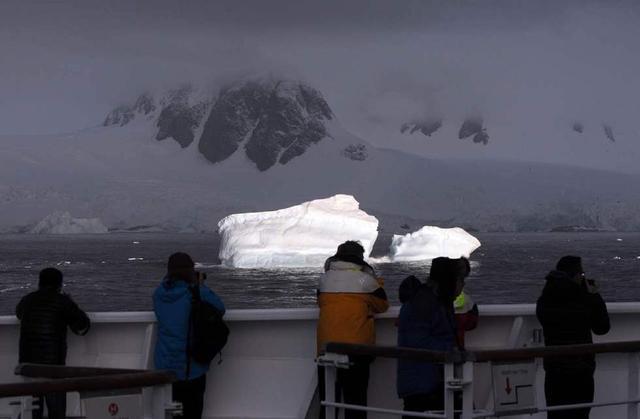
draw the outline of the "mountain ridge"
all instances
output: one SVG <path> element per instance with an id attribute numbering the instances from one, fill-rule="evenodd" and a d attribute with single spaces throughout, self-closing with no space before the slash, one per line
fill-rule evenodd
<path id="1" fill-rule="evenodd" d="M 205 111 L 194 128 L 193 119 L 178 118 L 188 130 L 180 130 L 170 124 L 160 127 L 158 119 L 163 110 L 178 102 L 188 112 L 204 102 L 211 111 L 219 98 L 197 89 L 165 98 L 139 96 L 133 119 L 124 108 L 112 115 L 107 125 L 60 136 L 5 137 L 0 144 L 0 232 L 20 231 L 56 211 L 70 211 L 75 217 L 100 218 L 110 229 L 125 230 L 139 226 L 152 226 L 169 231 L 215 231 L 217 220 L 231 213 L 272 210 L 342 193 L 354 195 L 368 213 L 381 214 L 381 224 L 392 231 L 416 220 L 440 220 L 443 227 L 458 225 L 482 231 L 548 231 L 557 226 L 572 225 L 623 231 L 640 231 L 640 189 L 640 176 L 585 168 L 528 162 L 431 159 L 400 151 L 374 147 L 345 129 L 319 92 L 322 101 L 315 104 L 299 99 L 303 94 L 299 82 L 288 82 L 273 101 L 278 106 L 266 107 L 261 87 L 248 90 L 258 95 L 259 103 L 251 114 L 246 93 L 241 94 L 236 106 L 225 107 L 241 128 L 231 139 L 240 140 L 226 158 L 212 164 L 200 150 L 199 145 L 209 114 Z M 292 144 L 279 142 L 285 135 L 276 134 L 283 123 L 286 132 L 303 137 L 302 152 L 282 163 L 283 157 Z M 256 141 L 266 138 L 267 151 L 258 159 L 245 151 L 251 137 Z M 162 127 L 181 133 L 191 132 L 193 139 L 187 145 L 172 136 L 157 140 Z M 303 135 L 314 123 L 320 123 L 325 135 L 319 140 Z M 268 135 L 252 135 L 261 122 Z M 236 111 L 247 118 L 235 119 Z"/>

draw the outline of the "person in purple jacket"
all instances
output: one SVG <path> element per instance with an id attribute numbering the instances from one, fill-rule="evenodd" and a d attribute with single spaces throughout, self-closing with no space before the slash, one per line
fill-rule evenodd
<path id="1" fill-rule="evenodd" d="M 155 368 L 173 371 L 178 379 L 172 387 L 173 399 L 183 405 L 183 418 L 190 419 L 200 419 L 202 415 L 206 385 L 206 374 L 210 366 L 201 364 L 187 356 L 187 349 L 192 298 L 190 287 L 199 287 L 201 299 L 214 307 L 223 315 L 225 311 L 224 303 L 212 290 L 202 283 L 200 276 L 194 269 L 195 264 L 190 256 L 185 253 L 176 253 L 170 256 L 167 266 L 167 273 L 161 284 L 155 291 L 153 297 L 153 304 L 158 323 L 158 336 L 155 348 Z"/>

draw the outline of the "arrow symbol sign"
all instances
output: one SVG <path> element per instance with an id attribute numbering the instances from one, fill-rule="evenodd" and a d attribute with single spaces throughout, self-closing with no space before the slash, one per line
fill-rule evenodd
<path id="1" fill-rule="evenodd" d="M 506 381 L 506 385 L 505 390 L 508 395 L 511 393 L 512 389 L 510 381 L 510 380 L 507 376 Z"/>

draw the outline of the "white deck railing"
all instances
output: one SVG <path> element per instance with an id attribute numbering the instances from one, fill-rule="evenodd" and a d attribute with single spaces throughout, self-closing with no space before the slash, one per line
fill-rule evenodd
<path id="1" fill-rule="evenodd" d="M 318 364 L 325 368 L 325 399 L 320 402 L 326 409 L 326 419 L 338 419 L 337 409 L 345 409 L 372 412 L 395 416 L 452 419 L 456 418 L 467 419 L 508 416 L 520 414 L 611 406 L 628 405 L 626 419 L 638 419 L 638 406 L 640 402 L 639 375 L 640 363 L 640 341 L 631 341 L 581 345 L 574 345 L 530 348 L 459 352 L 444 352 L 405 348 L 334 343 L 327 344 L 326 354 L 319 357 Z M 474 363 L 491 363 L 532 361 L 551 356 L 571 356 L 608 353 L 628 353 L 627 397 L 625 399 L 566 405 L 538 406 L 534 395 L 531 406 L 516 406 L 509 411 L 488 411 L 474 409 L 473 391 L 474 379 Z M 341 403 L 335 400 L 337 368 L 349 368 L 349 355 L 368 356 L 411 360 L 444 364 L 444 411 L 412 412 L 401 410 Z M 462 403 L 461 410 L 455 410 L 454 402 L 456 393 L 462 393 Z M 540 363 L 530 363 L 537 369 Z M 535 379 L 537 371 L 530 375 Z"/>

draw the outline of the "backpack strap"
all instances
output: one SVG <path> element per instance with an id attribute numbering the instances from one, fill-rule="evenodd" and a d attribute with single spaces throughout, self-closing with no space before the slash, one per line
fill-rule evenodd
<path id="1" fill-rule="evenodd" d="M 188 327 L 186 343 L 186 351 L 185 351 L 187 360 L 186 369 L 186 375 L 185 379 L 189 380 L 191 369 L 191 344 L 193 316 L 192 314 L 194 306 L 201 302 L 200 291 L 198 286 L 188 286 L 192 298 L 191 301 L 191 308 L 189 312 L 188 321 Z"/>

